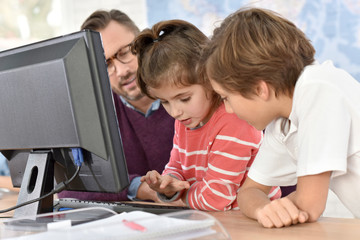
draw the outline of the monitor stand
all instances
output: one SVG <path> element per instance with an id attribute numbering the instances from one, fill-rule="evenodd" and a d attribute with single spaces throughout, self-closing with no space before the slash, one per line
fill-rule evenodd
<path id="1" fill-rule="evenodd" d="M 51 150 L 38 150 L 30 152 L 22 181 L 17 203 L 17 205 L 25 202 L 31 200 L 38 198 L 52 191 L 54 187 L 54 162 Z M 42 200 L 29 204 L 14 210 L 14 217 L 25 217 L 35 218 L 37 214 L 49 212 L 53 212 L 53 194 L 47 197 Z"/>

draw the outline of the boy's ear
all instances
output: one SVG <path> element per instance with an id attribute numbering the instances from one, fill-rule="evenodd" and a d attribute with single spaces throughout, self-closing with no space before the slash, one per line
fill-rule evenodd
<path id="1" fill-rule="evenodd" d="M 260 80 L 257 85 L 256 88 L 256 92 L 258 96 L 259 97 L 264 100 L 265 100 L 265 101 L 269 99 L 271 94 L 271 89 L 270 89 L 268 84 L 265 81 L 261 80 Z"/>

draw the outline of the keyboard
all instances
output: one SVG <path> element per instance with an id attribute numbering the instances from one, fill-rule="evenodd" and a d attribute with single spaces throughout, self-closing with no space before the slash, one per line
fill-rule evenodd
<path id="1" fill-rule="evenodd" d="M 184 210 L 188 210 L 191 208 L 179 206 L 172 206 L 157 204 L 150 203 L 132 202 L 113 202 L 93 201 L 73 199 L 62 198 L 64 199 L 56 199 L 54 202 L 54 209 L 57 211 L 64 209 L 73 209 L 91 207 L 104 207 L 112 210 L 118 213 L 136 211 L 142 211 L 151 213 L 156 214 L 161 214 L 174 212 Z"/>

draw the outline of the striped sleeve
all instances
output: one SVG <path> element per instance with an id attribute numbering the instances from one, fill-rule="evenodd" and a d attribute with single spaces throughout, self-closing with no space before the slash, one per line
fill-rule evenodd
<path id="1" fill-rule="evenodd" d="M 245 141 L 238 137 L 232 136 L 242 136 L 232 128 L 233 134 L 226 133 L 225 127 L 215 138 L 210 148 L 208 156 L 208 168 L 202 180 L 195 182 L 187 192 L 187 203 L 191 208 L 212 211 L 223 211 L 231 209 L 236 201 L 237 190 L 240 186 L 258 149 L 258 145 L 251 141 Z"/>
<path id="2" fill-rule="evenodd" d="M 262 141 L 262 132 L 257 130 L 244 121 L 239 119 L 233 114 L 228 114 L 223 107 L 213 115 L 215 115 L 206 125 L 199 129 L 193 131 L 185 128 L 182 124 L 176 121 L 175 128 L 174 143 L 169 163 L 166 166 L 163 175 L 170 174 L 183 181 L 188 181 L 190 184 L 190 188 L 184 192 L 187 205 L 191 208 L 196 209 L 210 211 L 226 211 L 237 207 L 237 203 L 236 199 L 238 190 L 243 183 Z M 279 198 L 278 191 L 274 188 L 269 197 Z"/>
<path id="3" fill-rule="evenodd" d="M 179 141 L 179 140 L 178 128 L 175 123 L 175 132 L 173 139 L 173 147 L 171 151 L 170 158 L 168 164 L 166 164 L 165 168 L 162 174 L 163 175 L 171 174 L 172 175 L 180 180 L 184 181 L 186 180 L 184 176 L 183 175 L 182 165 L 180 157 L 181 150 L 179 150 L 179 145 L 178 147 Z M 179 124 L 177 121 L 176 123 Z"/>

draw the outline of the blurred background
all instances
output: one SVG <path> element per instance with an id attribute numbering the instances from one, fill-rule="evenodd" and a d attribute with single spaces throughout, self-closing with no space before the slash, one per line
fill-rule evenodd
<path id="1" fill-rule="evenodd" d="M 220 21 L 240 7 L 249 6 L 256 6 L 271 9 L 278 12 L 295 23 L 301 29 L 305 32 L 315 46 L 317 52 L 316 57 L 321 62 L 327 59 L 332 59 L 335 65 L 349 71 L 354 77 L 360 81 L 360 0 L 224 0 L 220 1 L 216 0 L 112 0 L 98 1 L 94 0 L 0 0 L 0 51 L 33 42 L 78 31 L 83 21 L 94 11 L 98 9 L 110 10 L 116 8 L 128 14 L 141 29 L 148 27 L 161 20 L 172 19 L 183 19 L 191 22 L 201 29 L 204 33 L 210 36 L 214 27 L 218 25 Z"/>
<path id="2" fill-rule="evenodd" d="M 141 30 L 145 28 L 150 27 L 158 21 L 170 19 L 184 19 L 194 24 L 202 30 L 206 35 L 211 36 L 212 30 L 228 15 L 241 7 L 250 6 L 260 7 L 274 10 L 295 23 L 298 27 L 304 31 L 315 47 L 317 60 L 321 62 L 328 59 L 332 59 L 335 65 L 346 70 L 360 82 L 360 0 L 221 0 L 105 0 L 101 1 L 93 0 L 0 0 L 0 51 L 38 41 L 78 31 L 84 20 L 94 11 L 100 9 L 109 10 L 115 8 L 120 10 L 129 15 Z M 330 191 L 327 208 L 323 216 L 346 217 L 352 217 L 348 210 L 343 207 L 334 194 Z M 5 159 L 0 155 L 0 174 L 8 175 Z"/>

